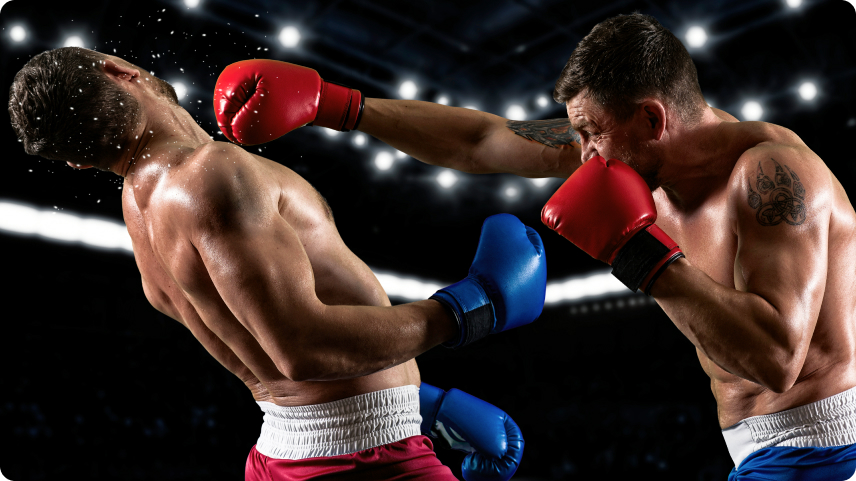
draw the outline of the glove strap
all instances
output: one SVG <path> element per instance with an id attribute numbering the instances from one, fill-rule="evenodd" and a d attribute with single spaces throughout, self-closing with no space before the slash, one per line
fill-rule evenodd
<path id="1" fill-rule="evenodd" d="M 644 294 L 649 294 L 651 286 L 663 271 L 673 262 L 684 255 L 676 243 L 656 225 L 652 225 L 633 236 L 618 253 L 613 262 L 612 274 L 635 293 L 642 285 Z"/>
<path id="2" fill-rule="evenodd" d="M 323 81 L 321 89 L 317 113 L 311 125 L 324 127 L 340 131 L 348 131 L 355 128 L 361 119 L 362 112 L 364 105 L 364 100 L 360 91 L 333 82 Z"/>
<path id="3" fill-rule="evenodd" d="M 438 291 L 429 298 L 439 302 L 445 307 L 450 316 L 455 319 L 459 327 L 459 336 L 443 344 L 443 347 L 456 348 L 465 346 L 488 335 L 495 325 L 495 317 L 493 307 L 485 291 L 478 282 L 468 277 L 461 281 Z"/>

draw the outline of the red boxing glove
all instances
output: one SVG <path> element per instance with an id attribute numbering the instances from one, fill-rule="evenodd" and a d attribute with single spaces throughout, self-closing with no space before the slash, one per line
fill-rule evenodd
<path id="1" fill-rule="evenodd" d="M 597 155 L 584 163 L 553 195 L 541 211 L 542 222 L 595 258 L 612 265 L 612 274 L 633 291 L 641 288 L 647 294 L 660 273 L 675 260 L 684 256 L 677 244 L 654 223 L 657 215 L 653 197 L 647 184 L 631 167 L 616 159 L 607 160 Z"/>
<path id="2" fill-rule="evenodd" d="M 364 99 L 360 91 L 322 80 L 317 72 L 313 69 L 275 60 L 256 59 L 236 62 L 226 67 L 220 75 L 215 85 L 214 108 L 219 127 L 228 139 L 238 144 L 255 145 L 273 140 L 303 125 L 310 124 L 342 131 L 354 130 L 359 123 L 364 105 Z"/>

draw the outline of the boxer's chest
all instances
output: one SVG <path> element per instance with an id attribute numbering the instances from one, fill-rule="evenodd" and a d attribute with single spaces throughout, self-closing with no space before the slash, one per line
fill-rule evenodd
<path id="1" fill-rule="evenodd" d="M 678 243 L 688 260 L 716 281 L 729 287 L 734 287 L 734 272 L 737 249 L 737 238 L 732 228 L 732 221 L 723 196 L 715 196 L 696 209 L 690 212 L 684 212 L 677 209 L 663 196 L 655 196 L 658 213 L 657 225 Z"/>

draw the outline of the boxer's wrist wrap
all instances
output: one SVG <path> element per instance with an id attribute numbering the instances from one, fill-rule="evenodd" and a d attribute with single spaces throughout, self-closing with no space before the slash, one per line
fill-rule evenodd
<path id="1" fill-rule="evenodd" d="M 640 286 L 645 294 L 649 294 L 651 286 L 663 271 L 673 262 L 684 255 L 675 242 L 656 225 L 652 225 L 630 238 L 617 254 L 612 264 L 613 268 L 612 274 L 625 285 L 636 293 Z"/>
<path id="2" fill-rule="evenodd" d="M 334 82 L 323 81 L 316 116 L 311 125 L 323 127 L 346 132 L 356 128 L 360 120 L 365 101 L 360 91 Z"/>
<path id="3" fill-rule="evenodd" d="M 442 345 L 446 347 L 456 348 L 465 346 L 488 335 L 494 327 L 495 319 L 493 307 L 485 291 L 477 281 L 468 277 L 461 281 L 438 291 L 429 298 L 439 302 L 456 321 L 459 327 L 459 335 Z"/>

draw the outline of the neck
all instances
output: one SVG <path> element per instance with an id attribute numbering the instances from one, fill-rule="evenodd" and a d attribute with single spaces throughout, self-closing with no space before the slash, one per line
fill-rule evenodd
<path id="1" fill-rule="evenodd" d="M 121 158 L 112 165 L 109 170 L 127 179 L 142 171 L 147 170 L 147 166 L 157 164 L 176 155 L 182 151 L 194 150 L 200 146 L 213 140 L 192 118 L 186 110 L 160 98 L 158 102 L 149 104 L 150 108 L 146 108 L 142 115 L 143 120 L 138 127 L 133 138 Z"/>
<path id="2" fill-rule="evenodd" d="M 691 209 L 709 196 L 712 191 L 721 187 L 721 183 L 717 179 L 728 178 L 739 155 L 732 155 L 735 145 L 730 130 L 733 123 L 730 118 L 721 117 L 709 108 L 704 113 L 700 122 L 691 126 L 680 124 L 669 133 L 670 141 L 666 146 L 659 175 L 660 186 L 676 207 Z"/>

